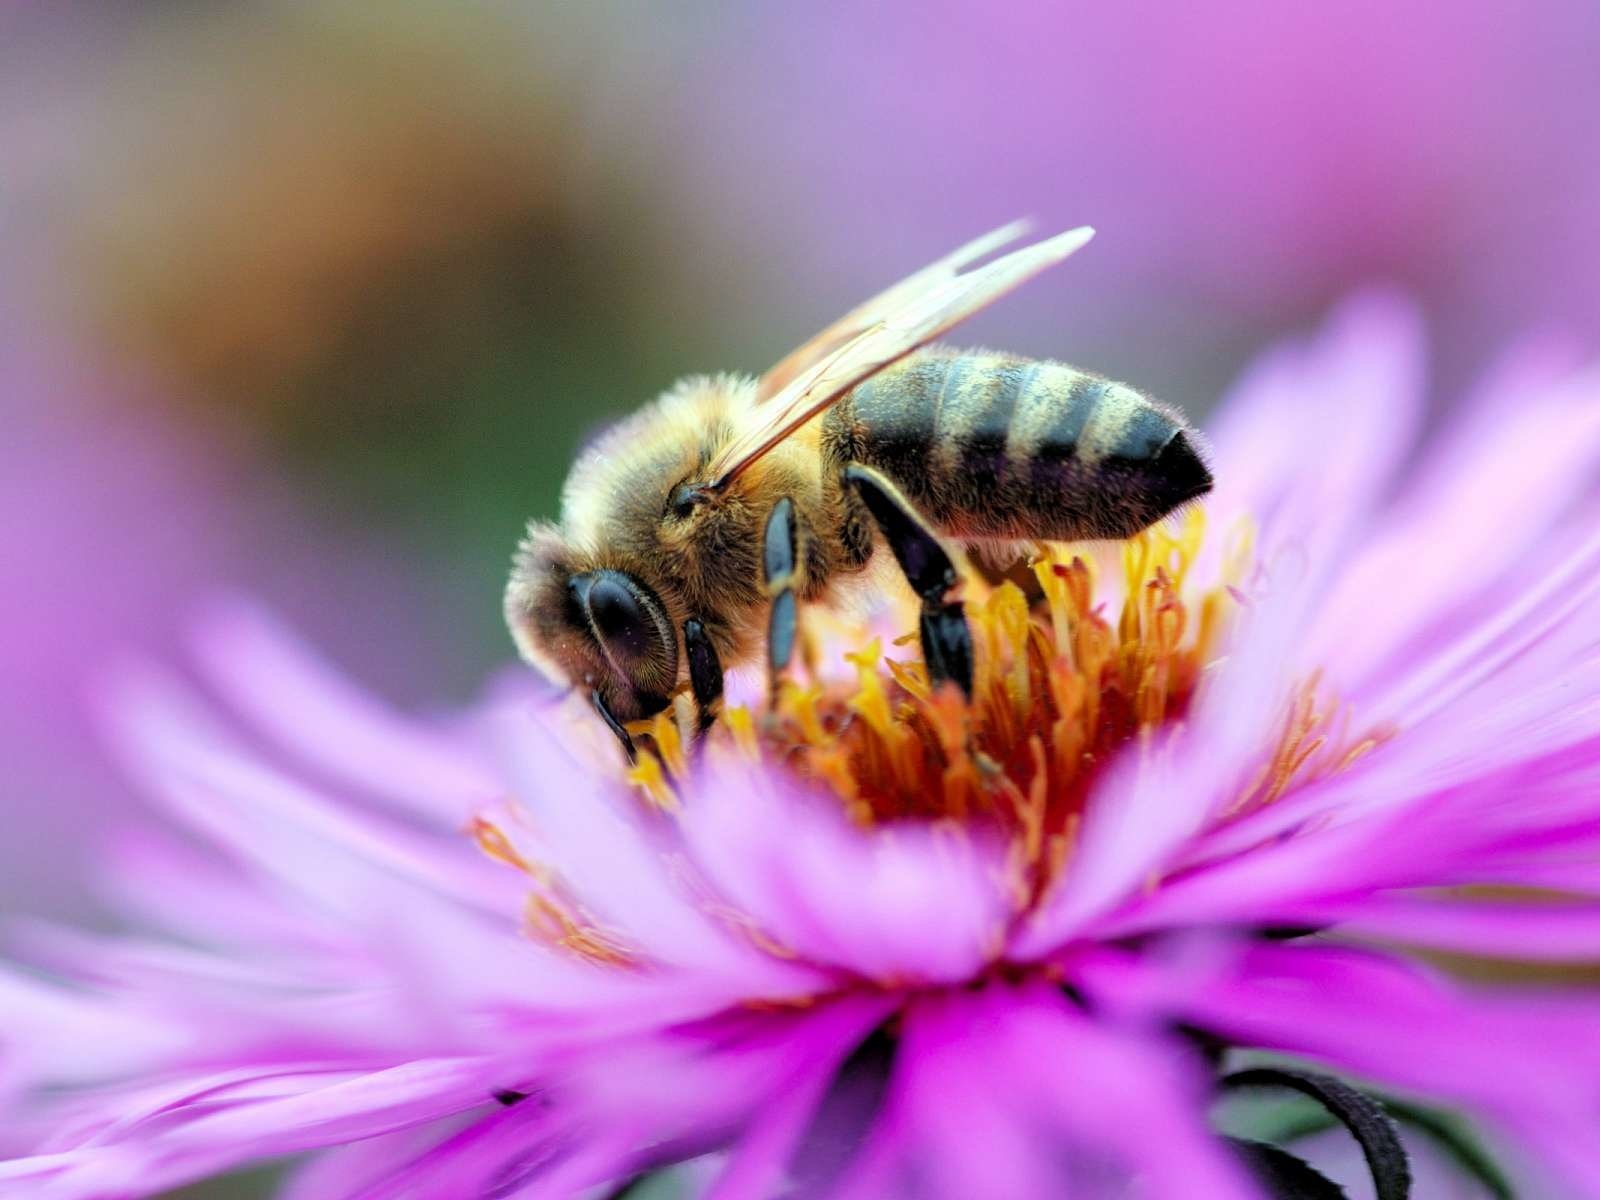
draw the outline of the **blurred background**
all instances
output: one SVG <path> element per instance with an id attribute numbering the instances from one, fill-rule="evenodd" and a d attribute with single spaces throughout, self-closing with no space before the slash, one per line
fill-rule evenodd
<path id="1" fill-rule="evenodd" d="M 95 916 L 86 856 L 133 802 L 96 755 L 85 694 L 118 654 L 174 650 L 187 615 L 219 589 L 247 589 L 281 610 L 340 664 L 397 701 L 428 706 L 459 702 L 511 654 L 498 603 L 509 554 L 528 515 L 553 515 L 565 466 L 585 436 L 690 371 L 761 368 L 856 301 L 977 233 L 1026 213 L 1051 229 L 1092 222 L 1101 235 L 1079 258 L 975 321 L 962 338 L 1070 360 L 1137 383 L 1201 416 L 1250 354 L 1362 284 L 1392 282 L 1420 299 L 1436 342 L 1438 404 L 1517 336 L 1554 331 L 1593 350 L 1600 327 L 1600 7 L 1591 0 L 1364 0 L 1311 4 L 902 0 L 845 9 L 680 1 L 675 4 L 146 2 L 0 5 L 0 747 L 0 909 Z"/>

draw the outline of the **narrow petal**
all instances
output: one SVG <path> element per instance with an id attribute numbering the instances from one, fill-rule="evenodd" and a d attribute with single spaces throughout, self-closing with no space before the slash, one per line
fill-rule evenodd
<path id="1" fill-rule="evenodd" d="M 1347 694 L 1369 676 L 1395 650 L 1503 576 L 1534 547 L 1575 500 L 1593 487 L 1600 460 L 1600 371 L 1551 377 L 1518 361 L 1517 366 L 1435 442 L 1433 450 L 1413 472 L 1413 481 L 1373 527 L 1372 534 L 1340 576 L 1312 642 L 1317 657 L 1329 664 Z M 1373 597 L 1383 597 L 1381 614 L 1372 613 Z"/>
<path id="2" fill-rule="evenodd" d="M 376 873 L 397 875 L 462 902 L 506 912 L 514 893 L 509 881 L 483 870 L 468 841 L 431 837 L 330 802 L 328 797 L 265 765 L 228 737 L 180 685 L 151 673 L 129 670 L 107 687 L 107 702 L 118 747 L 126 764 L 175 815 L 240 857 L 319 898 L 334 910 L 354 900 L 371 905 L 365 892 Z M 359 863 L 360 874 L 352 879 L 350 870 Z"/>
<path id="3" fill-rule="evenodd" d="M 586 911 L 649 960 L 699 971 L 703 980 L 720 979 L 737 988 L 769 989 L 776 997 L 810 989 L 818 983 L 816 974 L 760 951 L 738 928 L 716 919 L 710 897 L 696 894 L 683 869 L 682 852 L 664 828 L 652 828 L 632 797 L 619 788 L 588 781 L 578 794 L 553 784 L 568 773 L 582 777 L 553 732 L 521 720 L 507 723 L 497 731 L 516 803 L 501 828 L 521 854 L 538 868 L 552 870 Z"/>
<path id="4" fill-rule="evenodd" d="M 1308 602 L 1304 582 L 1286 588 L 1259 607 L 1235 654 L 1223 663 L 1197 696 L 1191 721 L 1172 732 L 1163 732 L 1129 746 L 1091 793 L 1069 875 L 1053 896 L 1017 931 L 1011 951 L 1023 959 L 1043 956 L 1142 888 L 1233 799 L 1272 743 L 1289 701 L 1291 678 L 1284 667 Z"/>
<path id="5" fill-rule="evenodd" d="M 1590 962 L 1600 959 L 1600 904 L 1498 904 L 1463 898 L 1452 901 L 1389 896 L 1349 902 L 1349 904 L 1307 905 L 1294 916 L 1309 923 L 1337 923 L 1340 935 L 1468 954 L 1529 961 Z"/>
<path id="6" fill-rule="evenodd" d="M 8 968 L 0 970 L 0 1059 L 8 1071 L 63 1084 L 113 1077 L 121 1073 L 152 1069 L 185 1040 L 182 1029 L 165 1013 L 117 1003 L 114 999 L 59 987 Z"/>
<path id="7" fill-rule="evenodd" d="M 1250 514 L 1261 522 L 1261 553 L 1268 564 L 1292 548 L 1305 573 L 1320 582 L 1369 519 L 1414 440 L 1424 410 L 1422 325 L 1415 309 L 1394 296 L 1374 293 L 1352 299 L 1334 313 L 1310 344 L 1283 349 L 1264 357 L 1223 401 L 1213 425 L 1217 488 L 1210 506 L 1225 524 L 1237 514 Z"/>
<path id="8" fill-rule="evenodd" d="M 1245 381 L 1224 409 L 1217 435 L 1219 489 L 1212 509 L 1226 523 L 1232 513 L 1254 512 L 1263 519 L 1259 550 L 1262 567 L 1248 619 L 1227 657 L 1197 697 L 1188 726 L 1169 741 L 1131 750 L 1091 798 L 1070 879 L 1019 938 L 1014 949 L 1024 958 L 1042 954 L 1140 885 L 1213 817 L 1269 748 L 1293 687 L 1319 664 L 1302 661 L 1304 634 L 1353 539 L 1363 532 L 1415 432 L 1422 410 L 1421 330 L 1415 312 L 1390 297 L 1368 296 L 1344 307 L 1310 348 L 1274 356 Z M 1306 470 L 1306 429 L 1317 429 L 1329 439 L 1316 447 L 1318 470 Z"/>
<path id="9" fill-rule="evenodd" d="M 196 627 L 195 639 L 206 675 L 258 731 L 272 738 L 279 748 L 337 779 L 453 827 L 465 820 L 474 807 L 498 795 L 497 783 L 491 771 L 464 748 L 443 736 L 437 727 L 403 717 L 358 688 L 268 614 L 245 600 L 216 603 Z"/>
<path id="10" fill-rule="evenodd" d="M 777 781 L 737 772 L 717 779 L 692 797 L 680 822 L 686 843 L 713 889 L 791 953 L 895 986 L 914 981 L 938 982 L 966 980 L 999 952 L 1011 910 L 1003 892 L 999 854 L 974 836 L 911 825 L 866 831 L 849 825 L 834 802 L 788 791 Z"/>
<path id="11" fill-rule="evenodd" d="M 845 1058 L 867 1033 L 868 1023 L 887 1015 L 888 1005 L 882 1002 L 863 1006 L 840 1006 L 837 1020 L 806 1031 L 815 1047 L 801 1058 L 798 1067 L 773 1098 L 758 1112 L 745 1130 L 711 1188 L 706 1192 L 706 1200 L 759 1200 L 772 1194 L 784 1180 L 786 1168 L 815 1114 L 816 1109 Z"/>
<path id="12" fill-rule="evenodd" d="M 252 1161 L 376 1135 L 434 1120 L 481 1102 L 493 1068 L 484 1063 L 460 1060 L 412 1063 L 331 1082 L 314 1074 L 297 1081 L 281 1078 L 259 1099 L 245 1090 L 200 1107 L 190 1119 L 168 1119 L 163 1127 L 134 1140 L 119 1140 L 0 1164 L 0 1178 L 37 1179 L 41 1196 L 86 1198 L 108 1194 L 151 1194 Z"/>

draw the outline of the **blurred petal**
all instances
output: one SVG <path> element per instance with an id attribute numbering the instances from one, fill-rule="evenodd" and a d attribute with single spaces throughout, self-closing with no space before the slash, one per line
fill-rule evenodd
<path id="1" fill-rule="evenodd" d="M 481 1062 L 450 1060 L 404 1064 L 366 1074 L 312 1074 L 247 1080 L 196 1098 L 192 1112 L 181 1106 L 125 1117 L 123 1130 L 110 1133 L 102 1144 L 0 1164 L 0 1178 L 35 1179 L 42 1195 L 92 1197 L 118 1185 L 116 1181 L 136 1177 L 145 1191 L 170 1188 L 244 1162 L 372 1136 L 430 1121 L 479 1102 L 485 1094 L 487 1066 Z M 149 1132 L 139 1129 L 140 1122 L 149 1122 Z"/>
<path id="2" fill-rule="evenodd" d="M 977 839 L 909 824 L 869 832 L 850 826 L 836 806 L 791 793 L 775 782 L 737 773 L 716 780 L 691 798 L 681 823 L 686 844 L 718 895 L 753 918 L 769 936 L 801 958 L 898 987 L 910 982 L 957 981 L 971 976 L 999 952 L 1010 911 L 1001 890 L 998 857 Z"/>
<path id="3" fill-rule="evenodd" d="M 1307 1055 L 1388 1086 L 1458 1104 L 1548 1155 L 1543 1164 L 1578 1196 L 1592 1195 L 1600 1182 L 1600 1147 L 1580 1132 L 1600 1117 L 1600 1097 L 1593 1088 L 1600 1050 L 1592 1035 L 1593 1006 L 1550 999 L 1522 1004 L 1454 993 L 1415 970 L 1368 954 L 1330 948 L 1261 946 L 1245 951 L 1232 970 L 1199 987 L 1192 978 L 1164 998 L 1177 1014 L 1249 1044 Z"/>
<path id="4" fill-rule="evenodd" d="M 1434 445 L 1412 472 L 1413 480 L 1373 527 L 1372 534 L 1342 573 L 1312 644 L 1317 657 L 1328 663 L 1346 692 L 1371 675 L 1391 654 L 1502 577 L 1546 537 L 1554 522 L 1580 497 L 1594 489 L 1600 462 L 1600 372 L 1568 373 L 1553 378 L 1518 359 Z M 1370 598 L 1382 596 L 1381 619 L 1373 619 Z"/>
<path id="5" fill-rule="evenodd" d="M 1411 305 L 1389 294 L 1368 294 L 1345 303 L 1308 345 L 1281 349 L 1263 358 L 1224 400 L 1212 425 L 1217 487 L 1211 506 L 1224 522 L 1243 513 L 1260 520 L 1262 560 L 1271 572 L 1280 556 L 1292 554 L 1297 570 L 1319 585 L 1383 499 L 1394 475 L 1413 443 L 1423 412 L 1423 342 L 1419 315 Z"/>
<path id="6" fill-rule="evenodd" d="M 380 876 L 400 876 L 461 902 L 503 911 L 515 893 L 481 869 L 465 837 L 455 846 L 358 813 L 352 806 L 330 804 L 324 795 L 263 764 L 230 739 L 180 685 L 152 674 L 128 671 L 108 689 L 106 702 L 126 764 L 147 786 L 153 798 L 171 806 L 173 813 L 244 860 L 301 888 L 331 907 L 370 907 L 374 899 L 367 891 Z"/>
<path id="7" fill-rule="evenodd" d="M 194 633 L 203 668 L 227 700 L 239 709 L 254 730 L 273 739 L 278 748 L 328 773 L 339 782 L 362 788 L 448 825 L 459 825 L 476 805 L 496 797 L 499 784 L 491 772 L 425 722 L 405 719 L 356 687 L 267 614 L 244 600 L 215 604 Z"/>
<path id="8" fill-rule="evenodd" d="M 636 802 L 619 787 L 600 787 L 592 779 L 571 790 L 552 783 L 567 771 L 576 779 L 586 778 L 552 731 L 526 721 L 506 719 L 497 731 L 516 803 L 502 829 L 532 863 L 552 866 L 585 908 L 655 960 L 698 971 L 702 983 L 720 978 L 736 989 L 763 987 L 780 996 L 815 985 L 816 975 L 764 953 L 735 930 L 714 920 L 708 897 L 695 895 L 666 834 L 649 829 L 643 815 L 624 806 Z"/>
<path id="9" fill-rule="evenodd" d="M 843 1193 L 851 1198 L 893 1193 L 897 1181 L 916 1195 L 1022 1197 L 1069 1195 L 1090 1198 L 1128 1195 L 1130 1186 L 1154 1196 L 1187 1195 L 1254 1200 L 1257 1193 L 1201 1119 L 1204 1080 L 1184 1050 L 1175 1045 L 1113 1034 L 1071 1008 L 1064 999 L 1036 986 L 1014 991 L 995 984 L 980 993 L 926 998 L 910 1007 L 879 1140 Z"/>

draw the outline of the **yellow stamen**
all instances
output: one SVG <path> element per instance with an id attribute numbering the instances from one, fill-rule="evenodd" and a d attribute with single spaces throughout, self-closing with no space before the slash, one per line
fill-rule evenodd
<path id="1" fill-rule="evenodd" d="M 472 818 L 468 825 L 468 831 L 482 851 L 490 857 L 531 876 L 537 876 L 538 872 L 534 865 L 517 852 L 503 831 L 497 825 L 480 816 Z"/>
<path id="2" fill-rule="evenodd" d="M 969 702 L 952 686 L 931 689 L 921 662 L 885 662 L 877 639 L 845 657 L 857 670 L 853 686 L 784 683 L 771 709 L 758 720 L 736 709 L 726 715 L 732 739 L 744 753 L 784 764 L 835 792 L 850 818 L 865 825 L 912 819 L 985 824 L 1008 835 L 1021 903 L 1035 901 L 1066 866 L 1075 845 L 1083 805 L 1096 772 L 1125 744 L 1183 716 L 1237 609 L 1236 587 L 1248 577 L 1253 533 L 1247 525 L 1232 533 L 1223 551 L 1220 583 L 1197 596 L 1185 596 L 1185 586 L 1204 539 L 1204 511 L 1194 508 L 1174 527 L 1160 525 L 1126 542 L 1121 555 L 1123 601 L 1114 622 L 1107 619 L 1096 600 L 1096 571 L 1089 553 L 1048 547 L 1032 565 L 1038 592 L 1031 598 L 1010 581 L 986 591 L 970 580 L 968 609 L 976 652 L 973 698 Z M 1267 805 L 1309 777 L 1341 769 L 1382 738 L 1346 736 L 1347 714 L 1320 700 L 1316 678 L 1298 690 L 1281 737 L 1235 807 Z M 673 781 L 684 778 L 679 745 L 656 743 Z M 660 803 L 644 754 L 634 773 Z"/>
<path id="3" fill-rule="evenodd" d="M 638 958 L 614 938 L 580 915 L 574 906 L 561 899 L 555 873 L 545 866 L 529 859 L 514 847 L 511 839 L 499 825 L 480 815 L 469 822 L 468 831 L 482 851 L 490 857 L 527 875 L 535 882 L 536 888 L 525 900 L 524 931 L 533 939 L 576 955 L 589 961 L 606 965 L 632 967 L 640 965 Z"/>
<path id="4" fill-rule="evenodd" d="M 618 967 L 635 967 L 640 965 L 638 959 L 618 942 L 594 927 L 582 921 L 559 902 L 546 895 L 535 893 L 528 897 L 525 910 L 526 930 L 531 937 L 571 953 L 595 964 Z"/>
<path id="5" fill-rule="evenodd" d="M 665 811 L 674 811 L 677 807 L 677 798 L 667 778 L 681 781 L 688 776 L 688 765 L 678 722 L 673 706 L 646 720 L 632 723 L 628 727 L 630 733 L 649 736 L 652 740 L 655 753 L 640 756 L 627 773 L 627 780 L 638 788 L 651 804 Z"/>
<path id="6" fill-rule="evenodd" d="M 660 760 L 651 753 L 640 757 L 628 771 L 626 777 L 655 807 L 668 810 L 676 807 L 676 799 L 669 785 Z"/>
<path id="7" fill-rule="evenodd" d="M 726 711 L 723 717 L 723 722 L 736 746 L 747 760 L 755 762 L 761 759 L 761 751 L 753 716 L 748 708 L 738 707 Z"/>

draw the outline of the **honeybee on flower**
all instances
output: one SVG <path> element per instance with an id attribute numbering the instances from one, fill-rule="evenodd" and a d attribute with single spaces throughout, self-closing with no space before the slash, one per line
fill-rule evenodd
<path id="1" fill-rule="evenodd" d="M 788 665 L 795 647 L 799 601 L 825 602 L 891 552 L 922 604 L 919 632 L 931 679 L 972 689 L 972 638 L 955 591 L 959 576 L 940 537 L 984 544 L 1128 537 L 1210 490 L 1211 478 L 1180 415 L 1130 388 L 1060 363 L 924 346 L 978 309 L 1080 249 L 1093 232 L 1083 227 L 973 265 L 1021 236 L 1020 222 L 977 239 L 856 308 L 757 379 L 725 377 L 687 379 L 586 450 L 564 485 L 562 524 L 534 523 L 520 551 L 504 600 L 507 620 L 523 655 L 550 675 L 579 687 L 633 756 L 625 723 L 661 711 L 687 681 L 703 725 L 723 696 L 723 667 L 753 658 L 763 640 L 774 677 Z"/>
<path id="2" fill-rule="evenodd" d="M 223 607 L 196 631 L 201 684 L 148 667 L 121 673 L 103 699 L 122 762 L 169 817 L 200 840 L 146 836 L 118 845 L 105 876 L 135 935 L 33 937 L 54 979 L 15 967 L 0 975 L 9 1117 L 0 1189 L 47 1200 L 153 1194 L 248 1162 L 304 1155 L 284 1193 L 295 1200 L 611 1194 L 660 1175 L 713 1198 L 1319 1196 L 1352 1179 L 1300 1141 L 1272 1146 L 1217 1126 L 1213 1106 L 1240 1088 L 1287 1087 L 1314 1097 L 1356 1136 L 1379 1196 L 1444 1196 L 1451 1155 L 1492 1193 L 1505 1182 L 1428 1105 L 1467 1113 L 1537 1196 L 1600 1195 L 1600 1002 L 1593 990 L 1471 985 L 1444 972 L 1418 949 L 1556 963 L 1600 956 L 1600 538 L 1600 376 L 1533 356 L 1514 356 L 1464 414 L 1408 460 L 1423 410 L 1419 322 L 1398 300 L 1354 301 L 1315 339 L 1274 352 L 1248 374 L 1210 430 L 1217 487 L 1204 508 L 1140 534 L 1111 560 L 1055 546 L 1010 582 L 962 581 L 973 650 L 970 692 L 938 684 L 913 612 L 883 640 L 859 622 L 819 639 L 817 669 L 791 667 L 770 697 L 728 695 L 709 734 L 669 706 L 631 726 L 646 745 L 626 772 L 595 720 L 519 682 L 448 720 L 406 716 L 367 696 L 251 607 Z M 1304 469 L 1305 429 L 1322 430 L 1317 471 Z"/>

